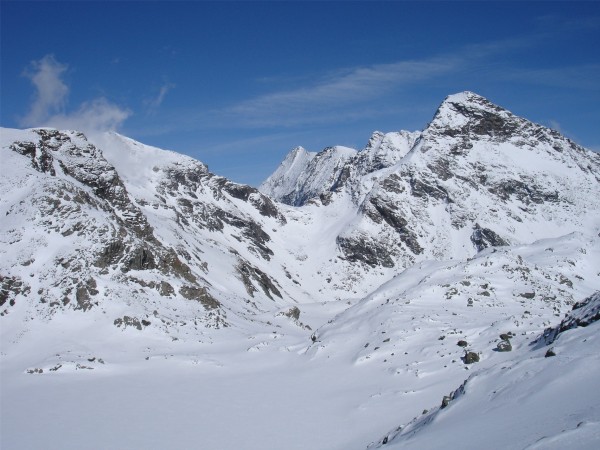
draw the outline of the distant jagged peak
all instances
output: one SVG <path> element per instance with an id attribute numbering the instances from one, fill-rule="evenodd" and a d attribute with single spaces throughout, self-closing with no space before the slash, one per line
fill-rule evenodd
<path id="1" fill-rule="evenodd" d="M 297 146 L 289 152 L 274 172 L 259 186 L 258 190 L 263 193 L 277 199 L 286 194 L 293 189 L 299 177 L 306 169 L 308 165 L 318 153 L 314 152 L 310 152 L 301 146 Z"/>
<path id="2" fill-rule="evenodd" d="M 361 151 L 368 151 L 377 147 L 378 147 L 385 136 L 385 133 L 376 130 L 372 134 L 367 144 L 363 150 Z"/>
<path id="3" fill-rule="evenodd" d="M 290 205 L 299 206 L 303 204 L 309 199 L 329 190 L 337 178 L 345 163 L 357 154 L 357 149 L 342 146 L 325 147 L 320 153 L 308 152 L 303 147 L 297 147 L 290 152 L 272 175 L 259 186 L 259 191 L 277 200 Z"/>
<path id="4" fill-rule="evenodd" d="M 284 161 L 291 160 L 296 160 L 299 158 L 303 158 L 307 157 L 311 158 L 315 156 L 317 153 L 308 151 L 303 147 L 301 146 L 297 146 L 291 150 L 286 156 L 284 160 Z"/>

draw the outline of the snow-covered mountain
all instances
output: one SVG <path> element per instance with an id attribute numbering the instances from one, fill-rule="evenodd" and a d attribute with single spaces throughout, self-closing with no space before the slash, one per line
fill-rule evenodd
<path id="1" fill-rule="evenodd" d="M 312 184 L 306 190 L 302 181 L 307 173 L 288 169 L 291 155 L 259 189 L 264 193 L 286 204 L 289 199 L 318 202 L 333 209 L 332 204 L 352 203 L 358 214 L 337 236 L 337 242 L 344 258 L 374 266 L 405 268 L 423 259 L 466 258 L 487 246 L 527 243 L 543 238 L 559 236 L 567 232 L 597 229 L 600 224 L 597 212 L 600 208 L 598 193 L 599 156 L 578 146 L 555 131 L 518 117 L 473 93 L 466 92 L 450 96 L 443 102 L 429 125 L 420 133 L 375 133 L 364 149 L 333 170 L 328 163 L 319 168 L 317 158 L 311 160 L 310 173 L 335 173 L 334 177 L 318 177 L 327 181 L 317 186 Z"/>
<path id="2" fill-rule="evenodd" d="M 544 428 L 528 422 L 533 442 L 518 434 L 504 444 L 560 441 L 568 435 L 549 438 L 548 429 L 561 425 L 590 449 L 599 441 L 598 379 L 566 366 L 572 353 L 579 368 L 590 355 L 589 347 L 575 338 L 558 338 L 555 358 L 544 358 L 550 335 L 580 336 L 582 330 L 565 331 L 586 319 L 585 339 L 595 343 L 597 311 L 594 300 L 560 326 L 563 315 L 600 288 L 600 157 L 554 131 L 518 117 L 470 91 L 447 97 L 423 132 L 374 132 L 363 150 L 332 146 L 316 154 L 297 146 L 258 190 L 215 175 L 203 164 L 187 156 L 151 147 L 114 133 L 86 136 L 79 132 L 48 129 L 1 130 L 0 225 L 0 301 L 2 384 L 2 448 L 82 448 L 81 435 L 91 436 L 95 447 L 138 448 L 190 447 L 200 442 L 207 448 L 359 448 L 382 445 L 432 447 L 450 432 L 443 417 L 468 429 L 466 411 L 488 395 L 501 415 L 518 408 L 517 400 L 536 383 L 515 389 L 513 384 L 543 369 L 582 384 L 589 401 L 573 402 L 566 422 L 559 411 L 544 411 Z M 544 406 L 533 400 L 515 416 L 522 422 Z M 81 397 L 98 404 L 92 419 L 83 421 Z M 200 425 L 192 413 L 198 405 L 208 405 Z M 560 385 L 551 394 L 560 402 L 568 388 Z M 481 448 L 481 440 L 465 440 L 461 448 Z M 41 432 L 34 435 L 21 432 L 32 421 Z M 60 425 L 44 419 L 53 413 L 65 418 Z M 49 400 L 42 406 L 33 403 L 37 397 Z M 509 397 L 497 400 L 496 392 L 506 392 Z M 476 416 L 486 417 L 480 405 Z"/>
<path id="3" fill-rule="evenodd" d="M 115 134 L 108 134 L 97 138 L 103 152 L 80 133 L 41 129 L 24 131 L 4 130 L 2 193 L 3 223 L 3 315 L 35 309 L 41 316 L 51 316 L 58 310 L 70 309 L 81 310 L 118 308 L 111 314 L 126 308 L 128 320 L 114 317 L 115 322 L 140 327 L 153 316 L 155 322 L 170 323 L 161 317 L 159 305 L 183 308 L 198 321 L 214 327 L 226 324 L 226 311 L 220 303 L 221 296 L 253 297 L 255 291 L 271 301 L 282 296 L 272 279 L 248 260 L 269 262 L 271 253 L 268 234 L 263 230 L 286 221 L 272 201 L 253 189 L 210 174 L 204 165 L 188 157 L 152 148 Z M 230 276 L 238 277 L 239 283 L 227 283 Z M 242 313 L 247 307 L 244 302 L 237 302 Z M 28 295 L 40 300 L 19 299 Z"/>

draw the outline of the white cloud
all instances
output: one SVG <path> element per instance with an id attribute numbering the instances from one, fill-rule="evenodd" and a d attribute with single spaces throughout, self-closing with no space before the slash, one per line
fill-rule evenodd
<path id="1" fill-rule="evenodd" d="M 30 67 L 24 71 L 24 76 L 30 79 L 36 90 L 33 102 L 27 115 L 20 120 L 21 126 L 38 126 L 46 121 L 51 114 L 56 113 L 60 113 L 64 108 L 69 91 L 68 87 L 61 78 L 63 74 L 67 69 L 67 66 L 58 62 L 53 55 L 47 55 L 38 61 L 33 61 Z"/>
<path id="2" fill-rule="evenodd" d="M 57 61 L 53 55 L 47 55 L 38 61 L 33 61 L 30 68 L 23 73 L 30 79 L 36 90 L 34 98 L 27 115 L 20 120 L 20 126 L 35 127 L 45 126 L 63 129 L 71 129 L 89 132 L 105 131 L 117 129 L 132 113 L 128 109 L 124 109 L 102 97 L 82 103 L 76 111 L 65 112 L 66 100 L 70 89 L 61 79 L 68 66 Z"/>
<path id="3" fill-rule="evenodd" d="M 110 102 L 104 98 L 98 98 L 91 101 L 82 103 L 78 110 L 68 114 L 61 114 L 52 116 L 48 120 L 48 126 L 63 129 L 71 129 L 92 132 L 104 131 L 117 129 L 132 113 L 128 110 L 120 107 Z"/>
<path id="4" fill-rule="evenodd" d="M 497 73 L 501 67 L 497 62 L 498 56 L 539 44 L 541 38 L 536 35 L 523 37 L 519 37 L 467 45 L 447 53 L 416 59 L 358 67 L 332 73 L 300 88 L 279 90 L 246 100 L 213 114 L 216 119 L 224 123 L 235 123 L 242 126 L 254 127 L 293 126 L 339 122 L 354 118 L 371 117 L 386 105 L 385 96 L 391 93 L 425 86 L 433 81 L 444 82 L 448 79 L 454 79 L 460 74 L 463 79 L 476 80 L 475 72 L 486 71 L 486 76 L 506 78 L 511 75 Z"/>
<path id="5" fill-rule="evenodd" d="M 149 112 L 155 112 L 159 108 L 163 101 L 169 91 L 175 88 L 175 84 L 166 82 L 161 87 L 157 96 L 151 99 L 146 100 L 145 103 L 149 110 Z"/>

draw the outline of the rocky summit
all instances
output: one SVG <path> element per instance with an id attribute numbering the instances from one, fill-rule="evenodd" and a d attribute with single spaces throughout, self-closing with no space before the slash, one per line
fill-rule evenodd
<path id="1" fill-rule="evenodd" d="M 600 441 L 597 374 L 598 298 L 600 287 L 600 156 L 554 131 L 515 115 L 471 91 L 447 96 L 423 131 L 374 132 L 362 150 L 336 146 L 314 153 L 297 146 L 258 190 L 212 174 L 204 164 L 184 155 L 148 146 L 115 133 L 91 134 L 53 129 L 1 130 L 0 226 L 0 298 L 3 447 L 78 448 L 70 424 L 93 438 L 92 447 L 167 447 L 173 434 L 208 448 L 431 448 L 457 434 L 463 436 L 459 448 L 480 448 L 486 444 L 469 427 L 477 426 L 506 447 L 565 443 L 565 429 L 590 448 Z M 139 405 L 133 428 L 146 430 L 162 424 L 171 432 L 112 435 L 130 416 L 124 406 L 107 419 L 108 399 L 119 405 Z M 539 388 L 534 379 L 545 380 L 542 391 L 565 410 L 552 412 L 542 398 L 527 397 L 526 408 L 519 409 L 520 399 Z M 45 436 L 65 436 L 54 442 L 9 431 L 30 422 Z M 502 415 L 512 416 L 510 437 L 488 424 Z M 78 397 L 94 402 L 93 420 L 83 421 Z M 569 395 L 568 384 L 551 384 L 546 373 L 577 385 L 578 396 Z M 197 425 L 188 402 L 211 410 Z M 285 443 L 273 438 L 272 428 L 294 437 Z M 62 424 L 48 422 L 54 406 Z M 489 423 L 480 422 L 489 409 L 494 411 Z M 48 404 L 34 405 L 34 398 L 48 398 Z M 173 415 L 160 413 L 166 404 Z"/>

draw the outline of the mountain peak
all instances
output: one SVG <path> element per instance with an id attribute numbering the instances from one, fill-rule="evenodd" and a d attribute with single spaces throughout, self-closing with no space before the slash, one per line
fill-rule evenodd
<path id="1" fill-rule="evenodd" d="M 291 151 L 273 174 L 259 186 L 259 191 L 284 203 L 296 206 L 300 206 L 310 199 L 329 189 L 337 179 L 346 162 L 356 156 L 358 150 L 342 146 L 325 147 L 320 153 L 307 152 L 299 146 Z"/>
<path id="2" fill-rule="evenodd" d="M 470 135 L 488 136 L 501 139 L 510 136 L 520 127 L 525 120 L 517 117 L 507 110 L 494 104 L 484 97 L 470 91 L 466 91 L 450 95 L 441 103 L 432 120 L 427 128 L 435 133 L 453 137 L 459 135 L 465 136 Z"/>
<path id="3" fill-rule="evenodd" d="M 480 95 L 471 91 L 464 91 L 449 95 L 446 98 L 442 103 L 455 103 L 466 104 L 475 102 L 477 103 L 486 102 L 490 103 L 487 99 Z"/>

